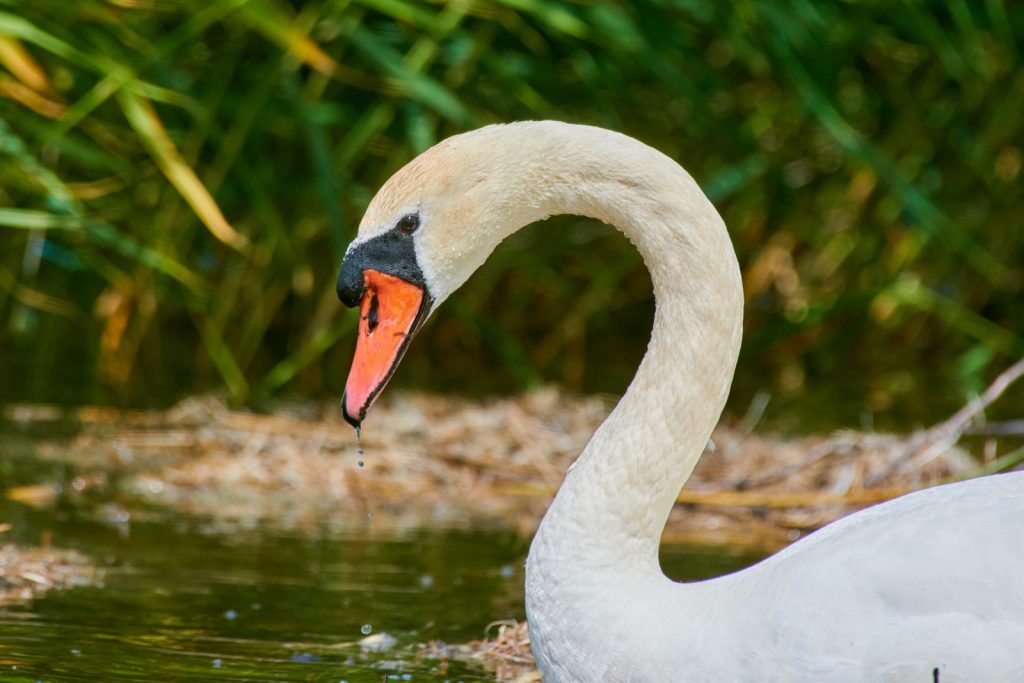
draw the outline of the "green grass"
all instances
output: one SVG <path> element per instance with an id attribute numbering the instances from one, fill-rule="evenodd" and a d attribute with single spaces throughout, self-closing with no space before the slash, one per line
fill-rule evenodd
<path id="1" fill-rule="evenodd" d="M 282 0 L 0 0 L 0 348 L 3 398 L 161 404 L 185 393 L 216 389 L 245 404 L 279 394 L 338 395 L 347 369 L 354 318 L 334 298 L 333 284 L 342 252 L 374 190 L 407 159 L 450 134 L 495 121 L 550 117 L 605 126 L 640 138 L 681 161 L 719 205 L 740 252 L 748 291 L 747 345 L 733 405 L 739 411 L 759 388 L 780 396 L 832 395 L 835 423 L 868 409 L 914 418 L 956 404 L 1024 350 L 1024 116 L 1024 6 L 1004 0 L 925 2 L 619 2 L 332 0 L 288 3 Z M 621 391 L 645 346 L 653 307 L 642 263 L 624 240 L 587 220 L 559 219 L 556 228 L 523 233 L 505 246 L 425 331 L 397 381 L 471 391 L 509 391 L 550 379 L 581 390 Z"/>

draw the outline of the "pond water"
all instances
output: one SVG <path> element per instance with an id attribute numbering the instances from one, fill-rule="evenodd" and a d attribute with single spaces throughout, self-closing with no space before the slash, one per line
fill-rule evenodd
<path id="1" fill-rule="evenodd" d="M 53 508 L 39 509 L 0 500 L 0 520 L 13 524 L 0 540 L 35 546 L 47 539 L 55 547 L 77 549 L 105 569 L 105 585 L 50 592 L 29 605 L 0 608 L 0 681 L 352 681 L 483 681 L 495 678 L 479 665 L 425 658 L 418 645 L 434 639 L 457 644 L 482 637 L 490 621 L 523 617 L 523 564 L 529 541 L 503 529 L 376 529 L 372 520 L 356 520 L 319 533 L 288 533 L 265 528 L 230 529 L 205 519 L 111 502 L 79 506 L 60 500 Z M 757 558 L 704 549 L 668 547 L 662 555 L 666 570 L 677 579 L 697 579 L 732 571 Z M 384 652 L 371 652 L 358 643 L 369 630 L 395 638 L 394 645 Z"/>

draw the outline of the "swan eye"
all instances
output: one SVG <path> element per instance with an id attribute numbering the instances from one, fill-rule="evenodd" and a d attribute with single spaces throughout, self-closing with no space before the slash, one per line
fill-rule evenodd
<path id="1" fill-rule="evenodd" d="M 412 235 L 420 225 L 420 219 L 418 214 L 413 213 L 403 216 L 398 222 L 396 226 L 401 233 L 405 235 Z"/>

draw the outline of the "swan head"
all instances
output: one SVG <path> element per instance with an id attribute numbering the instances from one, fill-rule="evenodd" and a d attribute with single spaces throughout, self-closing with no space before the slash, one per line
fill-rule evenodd
<path id="1" fill-rule="evenodd" d="M 523 177 L 532 154 L 523 142 L 522 127 L 542 125 L 535 123 L 491 126 L 447 139 L 421 154 L 391 177 L 373 198 L 361 222 L 356 239 L 348 247 L 337 281 L 338 296 L 346 306 L 360 308 L 357 346 L 342 402 L 344 418 L 357 428 L 399 364 L 410 341 L 436 307 L 468 279 L 501 240 L 516 229 L 547 214 L 527 192 Z"/>

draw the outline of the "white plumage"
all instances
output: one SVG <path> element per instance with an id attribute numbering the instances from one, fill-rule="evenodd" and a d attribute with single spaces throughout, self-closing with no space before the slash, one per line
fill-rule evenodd
<path id="1" fill-rule="evenodd" d="M 545 681 L 919 681 L 1024 682 L 1024 473 L 989 477 L 916 493 L 847 517 L 746 570 L 706 582 L 679 584 L 666 579 L 658 564 L 659 539 L 672 504 L 702 452 L 724 404 L 739 351 L 743 301 L 740 274 L 725 225 L 691 177 L 672 160 L 636 140 L 601 129 L 550 122 L 528 122 L 486 128 L 443 141 L 398 172 L 374 199 L 360 228 L 360 240 L 390 228 L 403 213 L 415 209 L 424 220 L 414 248 L 436 306 L 467 279 L 502 239 L 526 224 L 557 213 L 591 216 L 621 229 L 637 247 L 650 270 L 658 306 L 649 350 L 626 394 L 574 464 L 534 538 L 527 564 L 526 602 L 533 648 Z"/>

